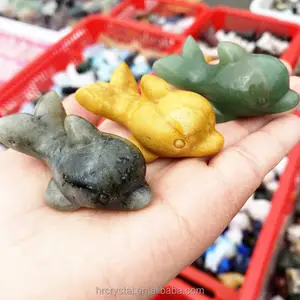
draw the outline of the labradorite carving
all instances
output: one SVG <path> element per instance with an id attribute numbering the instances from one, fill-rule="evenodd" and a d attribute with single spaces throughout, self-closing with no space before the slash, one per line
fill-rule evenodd
<path id="1" fill-rule="evenodd" d="M 66 211 L 76 210 L 81 207 L 117 210 L 131 210 L 140 209 L 148 205 L 151 201 L 151 190 L 145 180 L 146 164 L 142 154 L 135 145 L 123 138 L 110 134 L 103 133 L 83 118 L 73 115 L 66 116 L 60 97 L 54 92 L 49 92 L 39 101 L 34 114 L 20 114 L 10 115 L 0 119 L 0 142 L 12 149 L 45 161 L 51 170 L 53 177 L 48 186 L 45 195 L 47 205 L 57 210 Z"/>

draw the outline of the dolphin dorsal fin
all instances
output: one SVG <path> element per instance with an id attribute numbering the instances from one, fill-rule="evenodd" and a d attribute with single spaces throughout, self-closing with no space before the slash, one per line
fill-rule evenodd
<path id="1" fill-rule="evenodd" d="M 205 62 L 205 58 L 204 55 L 199 46 L 192 36 L 188 36 L 185 42 L 182 50 L 181 55 L 184 60 L 192 62 L 194 65 L 194 63 Z"/>
<path id="2" fill-rule="evenodd" d="M 56 124 L 58 123 L 63 124 L 66 114 L 64 107 L 63 107 L 61 99 L 59 95 L 54 91 L 50 91 L 40 99 L 36 106 L 34 114 L 34 116 L 43 121 L 49 124 L 53 123 Z"/>
<path id="3" fill-rule="evenodd" d="M 92 142 L 98 134 L 99 132 L 97 128 L 90 123 L 84 119 L 78 116 L 74 115 L 71 115 L 67 116 L 64 123 L 66 132 L 67 132 L 68 140 L 71 144 L 88 144 Z"/>
<path id="4" fill-rule="evenodd" d="M 110 84 L 115 86 L 120 89 L 124 91 L 136 94 L 138 94 L 138 86 L 133 74 L 130 69 L 128 65 L 124 62 L 123 62 L 116 68 L 111 76 L 110 80 Z"/>
<path id="5" fill-rule="evenodd" d="M 157 75 L 173 86 L 180 88 L 189 89 L 191 85 L 190 80 L 191 74 L 199 73 L 199 70 L 202 70 L 209 65 L 206 63 L 204 55 L 199 46 L 192 36 L 189 36 L 185 41 L 180 55 L 176 54 L 172 54 L 168 56 L 161 58 L 155 62 L 152 68 L 154 72 Z"/>
<path id="6" fill-rule="evenodd" d="M 234 43 L 230 42 L 221 42 L 218 46 L 218 53 L 221 65 L 222 64 L 227 64 L 235 62 L 242 58 L 244 56 L 248 54 L 249 53 L 240 46 Z"/>

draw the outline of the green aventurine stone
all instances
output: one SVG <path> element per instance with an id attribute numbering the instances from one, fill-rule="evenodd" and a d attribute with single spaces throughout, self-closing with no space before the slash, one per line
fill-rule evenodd
<path id="1" fill-rule="evenodd" d="M 289 76 L 288 71 L 284 64 L 278 59 L 269 55 L 248 53 L 243 48 L 232 42 L 221 42 L 218 46 L 218 51 L 220 62 L 216 65 L 211 65 L 206 62 L 203 54 L 195 40 L 191 37 L 187 37 L 181 55 L 171 55 L 160 59 L 155 62 L 153 66 L 153 70 L 157 75 L 176 87 L 181 88 L 198 93 L 207 98 L 214 107 L 216 115 L 217 123 L 229 121 L 241 117 L 247 117 L 278 113 L 290 110 L 297 106 L 299 102 L 299 95 L 289 88 Z"/>

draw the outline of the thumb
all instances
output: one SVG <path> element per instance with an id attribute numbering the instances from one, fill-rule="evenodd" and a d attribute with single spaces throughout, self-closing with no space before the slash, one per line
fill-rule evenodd
<path id="1" fill-rule="evenodd" d="M 99 125 L 98 124 L 102 118 L 101 116 L 93 114 L 81 106 L 75 99 L 74 95 L 71 95 L 69 96 L 63 100 L 63 104 L 66 111 L 67 115 L 71 115 L 70 114 L 79 116 L 87 120 L 91 123 L 95 125 Z"/>

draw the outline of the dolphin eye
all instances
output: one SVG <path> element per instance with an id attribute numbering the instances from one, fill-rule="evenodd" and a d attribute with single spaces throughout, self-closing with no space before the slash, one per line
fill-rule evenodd
<path id="1" fill-rule="evenodd" d="M 86 186 L 86 189 L 92 191 L 94 191 L 94 188 L 91 186 Z"/>
<path id="2" fill-rule="evenodd" d="M 175 148 L 180 149 L 184 148 L 186 144 L 184 140 L 180 139 L 176 139 L 173 143 L 175 147 Z"/>
<path id="3" fill-rule="evenodd" d="M 99 197 L 99 201 L 104 205 L 108 203 L 110 199 L 109 195 L 105 193 L 101 192 L 103 193 L 100 193 Z"/>
<path id="4" fill-rule="evenodd" d="M 17 145 L 16 144 L 15 140 L 9 140 L 8 142 L 13 146 Z"/>
<path id="5" fill-rule="evenodd" d="M 259 97 L 256 102 L 258 103 L 256 104 L 262 105 L 262 106 L 268 103 L 268 102 L 267 98 L 263 97 Z"/>

